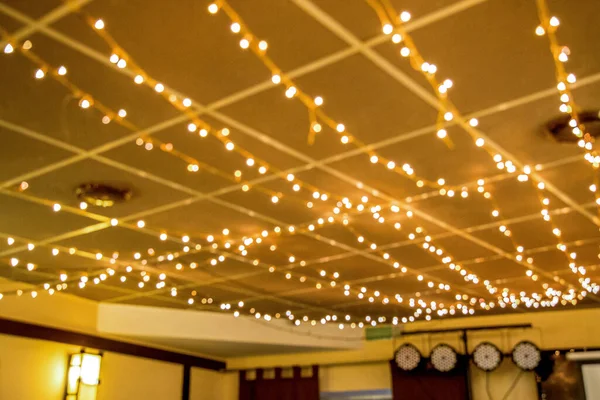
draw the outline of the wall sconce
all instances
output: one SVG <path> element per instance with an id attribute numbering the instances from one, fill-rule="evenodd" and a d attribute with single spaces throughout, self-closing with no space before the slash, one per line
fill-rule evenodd
<path id="1" fill-rule="evenodd" d="M 99 384 L 100 370 L 102 358 L 102 354 L 97 354 L 87 353 L 83 350 L 79 353 L 71 354 L 69 358 L 69 362 L 65 394 L 65 400 L 96 400 L 97 388 Z"/>

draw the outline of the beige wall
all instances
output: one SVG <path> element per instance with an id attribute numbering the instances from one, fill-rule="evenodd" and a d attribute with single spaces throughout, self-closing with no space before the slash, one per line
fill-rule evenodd
<path id="1" fill-rule="evenodd" d="M 486 373 L 475 367 L 471 367 L 471 384 L 473 400 L 490 400 L 486 388 L 486 384 L 488 385 L 493 399 L 504 399 L 508 391 L 516 380 L 515 386 L 508 397 L 508 399 L 531 400 L 537 400 L 538 398 L 535 377 L 533 372 L 522 372 L 518 367 L 513 364 L 512 360 L 505 359 L 499 368 L 490 373 L 486 379 Z"/>
<path id="2" fill-rule="evenodd" d="M 183 367 L 180 365 L 112 353 L 105 353 L 101 373 L 101 385 L 98 390 L 97 400 L 126 400 L 137 399 L 160 400 L 180 400 L 183 376 Z"/>
<path id="3" fill-rule="evenodd" d="M 377 363 L 333 366 L 324 366 L 320 368 L 319 377 L 320 391 L 325 392 L 354 391 L 385 389 L 391 388 L 391 377 L 389 363 L 379 362 Z"/>
<path id="4" fill-rule="evenodd" d="M 61 400 L 63 396 L 68 358 L 68 354 L 79 351 L 78 347 L 71 346 L 50 342 L 33 340 L 10 336 L 0 335 L 0 400 Z"/>
<path id="5" fill-rule="evenodd" d="M 81 351 L 80 347 L 45 341 L 5 335 L 0 335 L 0 400 L 63 400 L 63 395 L 69 354 Z M 97 400 L 129 400 L 133 399 L 156 400 L 180 400 L 184 368 L 180 365 L 142 358 L 105 352 L 103 358 Z M 191 400 L 237 400 L 238 390 L 237 373 L 221 373 L 193 367 L 191 377 Z"/>
<path id="6" fill-rule="evenodd" d="M 196 368 L 192 368 L 191 373 L 190 400 L 238 400 L 238 386 L 239 388 L 238 373 L 233 372 L 225 373 Z"/>

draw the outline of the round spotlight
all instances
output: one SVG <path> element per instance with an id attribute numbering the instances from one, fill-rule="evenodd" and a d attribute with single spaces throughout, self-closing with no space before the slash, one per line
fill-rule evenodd
<path id="1" fill-rule="evenodd" d="M 513 348 L 512 355 L 512 359 L 515 364 L 521 369 L 526 371 L 530 371 L 536 368 L 540 364 L 541 358 L 541 353 L 538 347 L 532 343 L 528 341 L 521 341 Z"/>
<path id="2" fill-rule="evenodd" d="M 448 345 L 444 344 L 439 344 L 431 350 L 430 359 L 431 363 L 435 369 L 441 372 L 448 372 L 454 369 L 458 362 L 458 356 L 456 352 L 453 348 Z"/>
<path id="3" fill-rule="evenodd" d="M 417 368 L 421 361 L 421 355 L 418 349 L 412 344 L 406 343 L 398 348 L 395 358 L 396 363 L 398 367 L 402 370 L 407 371 L 411 371 Z"/>
<path id="4" fill-rule="evenodd" d="M 484 371 L 489 372 L 494 370 L 499 367 L 503 359 L 503 355 L 501 351 L 493 344 L 489 342 L 483 342 L 477 345 L 472 354 L 473 361 L 476 366 Z"/>

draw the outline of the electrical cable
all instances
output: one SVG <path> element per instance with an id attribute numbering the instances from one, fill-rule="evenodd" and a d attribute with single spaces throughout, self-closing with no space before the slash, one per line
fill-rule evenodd
<path id="1" fill-rule="evenodd" d="M 516 386 L 524 372 L 523 370 L 520 370 L 516 377 L 511 385 L 508 390 L 502 398 L 502 400 L 507 400 L 510 394 L 516 387 Z"/>

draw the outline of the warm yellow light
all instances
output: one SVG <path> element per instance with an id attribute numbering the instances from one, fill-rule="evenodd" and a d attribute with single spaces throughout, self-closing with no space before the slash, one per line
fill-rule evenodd
<path id="1" fill-rule="evenodd" d="M 105 27 L 104 21 L 102 19 L 98 19 L 95 23 L 94 26 L 96 29 L 101 30 Z"/>
<path id="2" fill-rule="evenodd" d="M 208 11 L 212 14 L 214 14 L 218 12 L 219 8 L 217 4 L 213 3 L 208 6 Z"/>
<path id="3" fill-rule="evenodd" d="M 297 92 L 297 90 L 294 86 L 291 86 L 286 90 L 285 94 L 287 98 L 291 98 L 295 96 Z"/>
<path id="4" fill-rule="evenodd" d="M 45 77 L 45 73 L 42 69 L 38 69 L 37 71 L 36 69 L 35 78 L 37 79 L 41 79 Z"/>
<path id="5" fill-rule="evenodd" d="M 65 74 L 66 76 L 67 71 L 66 67 L 62 66 L 60 66 L 57 71 L 58 75 L 64 76 Z"/>
<path id="6" fill-rule="evenodd" d="M 239 23 L 236 22 L 232 24 L 230 28 L 231 28 L 231 31 L 235 33 L 239 33 L 241 29 L 241 27 Z"/>
<path id="7" fill-rule="evenodd" d="M 88 385 L 98 385 L 100 375 L 101 357 L 100 355 L 84 353 L 82 358 L 81 367 L 81 383 Z"/>

